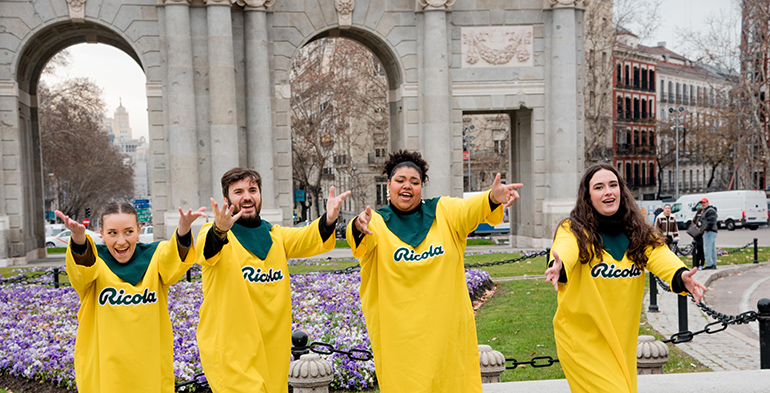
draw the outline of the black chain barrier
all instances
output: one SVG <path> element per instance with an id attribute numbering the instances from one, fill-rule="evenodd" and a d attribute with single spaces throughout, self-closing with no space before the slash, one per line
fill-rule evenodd
<path id="1" fill-rule="evenodd" d="M 661 341 L 664 343 L 670 343 L 677 344 L 692 341 L 694 337 L 700 334 L 714 334 L 726 330 L 729 325 L 735 325 L 746 324 L 757 321 L 758 314 L 756 311 L 750 310 L 737 315 L 732 315 L 721 313 L 711 308 L 702 302 L 696 302 L 692 294 L 687 293 L 688 298 L 705 313 L 717 321 L 705 325 L 703 329 L 695 332 L 689 331 L 683 331 L 673 334 L 669 339 Z M 655 276 L 656 282 L 667 292 L 672 292 L 669 285 L 659 277 Z"/>
<path id="2" fill-rule="evenodd" d="M 753 246 L 754 246 L 754 242 L 752 241 L 741 247 L 728 251 L 724 251 L 724 254 L 722 255 L 727 255 L 741 251 Z"/>
<path id="3" fill-rule="evenodd" d="M 463 266 L 466 268 L 473 268 L 484 267 L 495 266 L 513 263 L 520 262 L 528 259 L 532 259 L 541 256 L 548 256 L 550 252 L 550 248 L 537 252 L 531 254 L 527 254 L 521 257 L 517 258 L 499 261 L 482 263 L 466 264 Z"/>
<path id="4" fill-rule="evenodd" d="M 506 358 L 505 361 L 506 363 L 511 362 L 510 366 L 506 365 L 505 369 L 515 369 L 520 366 L 530 365 L 535 368 L 539 368 L 548 367 L 553 365 L 559 362 L 559 360 L 550 356 L 539 356 L 531 358 L 529 361 L 518 361 L 514 358 Z"/>
<path id="5" fill-rule="evenodd" d="M 196 391 L 201 388 L 205 388 L 209 387 L 208 382 L 204 380 L 205 374 L 203 373 L 199 373 L 194 376 L 192 380 L 179 382 L 175 384 L 175 391 L 179 391 L 181 388 L 185 387 L 192 386 L 196 387 Z"/>

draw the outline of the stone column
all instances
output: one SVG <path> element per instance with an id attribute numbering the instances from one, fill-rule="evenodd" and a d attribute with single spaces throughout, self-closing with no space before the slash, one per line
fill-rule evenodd
<path id="1" fill-rule="evenodd" d="M 490 345 L 478 345 L 479 352 L 480 364 L 482 383 L 501 383 L 500 376 L 505 370 L 505 357 L 501 352 L 493 350 Z"/>
<path id="2" fill-rule="evenodd" d="M 546 70 L 546 124 L 545 136 L 546 140 L 544 184 L 547 184 L 544 205 L 546 233 L 553 233 L 561 219 L 565 218 L 574 205 L 576 190 L 584 168 L 583 157 L 584 136 L 582 92 L 583 86 L 583 28 L 584 0 L 548 0 L 551 8 L 545 10 L 545 22 L 547 51 Z"/>
<path id="3" fill-rule="evenodd" d="M 290 386 L 292 386 L 294 393 L 329 393 L 328 387 L 333 379 L 333 373 L 332 364 L 328 361 L 319 357 L 319 355 L 314 353 L 310 353 L 301 356 L 299 360 L 291 362 L 289 370 L 289 376 L 288 381 Z"/>
<path id="4" fill-rule="evenodd" d="M 446 17 L 448 8 L 453 4 L 455 0 L 419 0 L 419 5 L 423 11 L 423 44 L 422 69 L 420 83 L 420 109 L 422 113 L 422 131 L 420 141 L 420 150 L 430 167 L 430 184 L 428 189 L 430 196 L 437 196 L 450 195 L 452 191 L 452 150 L 449 142 L 452 138 L 451 121 L 449 70 Z"/>
<path id="5" fill-rule="evenodd" d="M 198 209 L 199 205 L 199 196 L 197 166 L 198 166 L 196 124 L 194 111 L 195 105 L 192 62 L 192 47 L 190 29 L 189 2 L 185 0 L 165 0 L 165 13 L 167 71 L 166 96 L 168 107 L 168 119 L 167 130 L 169 162 L 168 174 L 170 178 L 170 199 L 167 206 L 166 215 L 171 215 L 164 221 L 172 231 L 178 217 L 177 207 Z"/>
<path id="6" fill-rule="evenodd" d="M 231 2 L 227 0 L 206 0 L 208 37 L 209 89 L 211 165 L 212 185 L 212 195 L 221 196 L 221 176 L 229 169 L 239 166 L 238 157 L 238 134 L 236 116 L 235 78 L 231 10 Z"/>
<path id="7" fill-rule="evenodd" d="M 243 2 L 245 13 L 244 17 L 246 69 L 246 123 L 248 148 L 247 153 L 249 167 L 258 171 L 262 178 L 262 215 L 269 221 L 281 222 L 281 211 L 277 206 L 273 155 L 263 153 L 267 151 L 275 152 L 272 116 L 272 87 L 270 79 L 270 69 L 268 45 L 267 20 L 267 13 L 274 0 L 253 0 Z"/>
<path id="8" fill-rule="evenodd" d="M 663 366 L 669 361 L 669 347 L 661 341 L 657 341 L 654 336 L 644 335 L 638 336 L 637 357 L 637 375 L 663 374 Z"/>

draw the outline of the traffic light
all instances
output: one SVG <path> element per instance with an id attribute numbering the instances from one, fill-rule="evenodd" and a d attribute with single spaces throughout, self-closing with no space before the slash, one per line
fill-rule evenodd
<path id="1" fill-rule="evenodd" d="M 86 218 L 90 218 L 90 215 L 91 211 L 90 207 L 86 207 L 85 210 L 85 216 Z"/>

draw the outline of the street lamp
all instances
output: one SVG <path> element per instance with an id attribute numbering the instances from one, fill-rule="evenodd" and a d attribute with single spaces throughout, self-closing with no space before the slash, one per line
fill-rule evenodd
<path id="1" fill-rule="evenodd" d="M 352 166 L 351 171 L 352 169 L 352 176 L 353 180 L 352 193 L 354 207 L 353 212 L 354 210 L 354 215 L 358 214 L 356 189 L 357 187 L 356 166 Z"/>
<path id="2" fill-rule="evenodd" d="M 679 184 L 680 180 L 679 175 L 679 141 L 680 121 L 680 116 L 684 116 L 684 108 L 682 107 L 677 108 L 679 109 L 669 108 L 669 113 L 674 115 L 676 136 L 675 139 L 676 146 L 675 165 L 675 198 L 679 200 Z"/>
<path id="3" fill-rule="evenodd" d="M 476 138 L 469 132 L 475 130 L 475 125 L 471 124 L 467 126 L 463 126 L 463 142 L 464 160 L 467 156 L 468 166 L 468 192 L 471 192 L 471 165 L 470 148 L 474 146 L 472 140 Z M 467 154 L 464 153 L 467 152 Z"/>

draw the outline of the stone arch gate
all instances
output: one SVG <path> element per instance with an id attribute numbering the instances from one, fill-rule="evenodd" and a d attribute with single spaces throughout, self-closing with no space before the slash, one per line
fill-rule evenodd
<path id="1" fill-rule="evenodd" d="M 156 233 L 168 238 L 176 224 L 176 207 L 209 206 L 209 196 L 221 197 L 218 182 L 222 172 L 239 164 L 257 169 L 263 176 L 263 213 L 273 222 L 290 223 L 292 203 L 289 72 L 291 61 L 305 43 L 324 36 L 340 36 L 357 40 L 373 51 L 385 66 L 389 82 L 390 148 L 420 149 L 431 166 L 431 181 L 425 189 L 426 196 L 461 195 L 463 184 L 461 127 L 463 113 L 508 113 L 512 117 L 510 179 L 527 184 L 512 211 L 512 245 L 542 248 L 548 244 L 559 220 L 571 209 L 583 165 L 582 78 L 584 0 L 490 0 L 483 3 L 471 0 L 231 0 L 69 0 L 23 1 L 0 1 L 0 265 L 18 264 L 44 256 L 42 179 L 36 89 L 42 66 L 57 52 L 78 42 L 103 43 L 122 49 L 137 61 L 146 74 L 151 148 L 150 172 Z"/>

